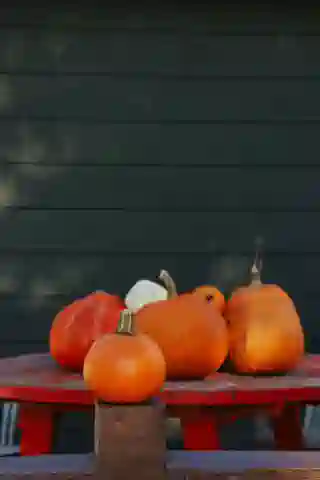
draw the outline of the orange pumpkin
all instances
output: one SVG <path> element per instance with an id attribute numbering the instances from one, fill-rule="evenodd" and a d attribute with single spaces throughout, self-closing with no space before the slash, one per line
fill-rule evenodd
<path id="1" fill-rule="evenodd" d="M 116 333 L 105 335 L 94 343 L 85 359 L 83 373 L 84 379 L 88 386 L 99 399 L 109 403 L 136 403 L 145 401 L 159 392 L 165 380 L 166 372 L 166 365 L 162 352 L 155 342 L 148 336 L 134 333 L 134 322 L 133 313 L 125 309 L 121 314 L 119 323 Z"/>
<path id="2" fill-rule="evenodd" d="M 50 332 L 49 343 L 50 351 L 51 355 L 61 367 L 77 371 L 82 371 L 84 359 L 94 341 L 102 335 L 116 330 L 120 312 L 125 308 L 121 299 L 114 295 L 110 295 L 102 291 L 98 291 L 75 301 L 63 309 L 58 313 L 53 321 Z"/>
<path id="3" fill-rule="evenodd" d="M 193 290 L 193 294 L 198 295 L 200 295 L 203 300 L 209 303 L 210 303 L 216 307 L 220 313 L 223 313 L 225 306 L 225 298 L 221 291 L 217 288 L 215 286 L 207 285 L 202 285 Z"/>
<path id="4" fill-rule="evenodd" d="M 215 308 L 204 302 L 200 295 L 188 294 L 177 295 L 175 284 L 167 271 L 162 271 L 160 277 L 168 291 L 168 300 L 159 301 L 146 305 L 136 313 L 136 324 L 139 331 L 148 334 L 162 349 L 167 365 L 167 379 L 203 378 L 220 368 L 228 353 L 228 335 L 225 320 Z"/>
<path id="5" fill-rule="evenodd" d="M 293 302 L 287 293 L 277 285 L 269 284 L 261 284 L 260 273 L 255 263 L 252 268 L 252 280 L 250 286 L 238 288 L 232 295 L 226 306 L 225 317 L 228 323 L 230 346 L 230 359 L 238 373 L 283 373 L 295 368 L 304 353 L 304 335 L 300 320 Z"/>

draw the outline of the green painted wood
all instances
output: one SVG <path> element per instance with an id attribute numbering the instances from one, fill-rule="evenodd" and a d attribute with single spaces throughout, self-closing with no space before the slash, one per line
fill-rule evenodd
<path id="1" fill-rule="evenodd" d="M 140 210 L 197 211 L 276 211 L 285 210 L 294 211 L 313 210 L 318 211 L 320 207 L 320 190 L 319 186 L 320 166 L 305 167 L 301 164 L 299 168 L 270 166 L 228 166 L 224 167 L 215 165 L 199 168 L 195 165 L 183 166 L 107 166 L 58 166 L 22 165 L 7 165 L 0 168 L 1 185 L 4 193 L 2 200 L 0 195 L 0 205 L 8 207 L 20 207 L 72 209 Z"/>
<path id="2" fill-rule="evenodd" d="M 146 278 L 155 279 L 162 268 L 169 270 L 175 279 L 180 291 L 185 291 L 203 283 L 212 283 L 218 285 L 224 291 L 228 290 L 229 283 L 233 287 L 247 283 L 254 251 L 243 256 L 235 251 L 222 254 L 170 252 L 166 253 L 118 253 L 112 252 L 98 253 L 93 250 L 87 254 L 72 252 L 66 253 L 53 253 L 37 251 L 28 253 L 11 253 L 2 252 L 0 256 L 1 267 L 0 278 L 0 300 L 15 300 L 16 297 L 22 297 L 31 302 L 30 306 L 41 304 L 41 297 L 59 297 L 62 301 L 91 292 L 98 289 L 104 289 L 109 292 L 124 295 L 138 278 Z M 320 288 L 317 281 L 320 268 L 320 255 L 308 253 L 292 254 L 284 253 L 272 254 L 267 251 L 264 255 L 263 280 L 268 283 L 277 282 L 297 299 L 304 295 L 317 297 Z"/>
<path id="3" fill-rule="evenodd" d="M 73 300 L 98 289 L 124 296 L 137 279 L 142 278 L 156 279 L 161 268 L 167 268 L 176 280 L 179 291 L 185 291 L 206 283 L 215 284 L 225 292 L 231 292 L 235 287 L 248 283 L 250 266 L 253 255 L 227 254 L 223 255 L 195 254 L 130 254 L 116 255 L 111 253 L 99 255 L 92 253 L 88 255 L 76 254 L 38 254 L 2 254 L 0 258 L 1 265 L 0 284 L 0 318 L 6 319 L 5 328 L 0 329 L 0 343 L 41 343 L 46 344 L 51 323 L 57 312 L 65 305 Z M 320 255 L 311 255 L 266 254 L 264 258 L 263 279 L 266 283 L 277 283 L 289 293 L 295 302 L 312 344 L 317 343 L 319 335 L 317 334 L 319 285 L 318 278 L 320 267 Z"/>
<path id="4" fill-rule="evenodd" d="M 94 251 L 85 254 L 72 251 L 68 253 L 53 253 L 36 251 L 32 253 L 11 253 L 2 252 L 0 256 L 1 267 L 0 278 L 0 300 L 13 300 L 17 297 L 22 297 L 28 303 L 37 307 L 43 297 L 59 297 L 62 302 L 98 289 L 104 289 L 109 292 L 124 295 L 138 278 L 146 278 L 155 279 L 161 269 L 168 269 L 175 279 L 181 292 L 209 282 L 217 285 L 225 291 L 238 285 L 247 283 L 253 255 L 253 247 L 251 252 L 245 255 L 234 252 L 228 252 L 223 254 L 207 253 L 144 253 L 118 253 L 112 252 L 98 253 Z M 319 290 L 318 278 L 320 267 L 320 254 L 295 254 L 271 254 L 267 251 L 264 255 L 263 280 L 268 283 L 277 282 L 297 299 L 304 295 L 317 297 Z"/>
<path id="5" fill-rule="evenodd" d="M 48 347 L 46 343 L 41 342 L 37 343 L 28 342 L 28 340 L 20 341 L 17 339 L 14 340 L 16 341 L 8 343 L 9 342 L 0 343 L 0 356 L 1 358 L 18 356 L 19 355 L 37 353 L 45 353 L 48 351 Z"/>
<path id="6" fill-rule="evenodd" d="M 87 73 L 92 75 L 129 73 L 140 75 L 144 72 L 155 75 L 226 76 L 243 77 L 248 76 L 291 76 L 320 75 L 320 64 L 318 58 L 320 43 L 320 36 L 299 36 L 292 34 L 273 34 L 257 36 L 252 42 L 252 35 L 230 36 L 230 32 L 220 35 L 211 35 L 207 33 L 177 32 L 160 33 L 156 30 L 109 30 L 65 31 L 50 28 L 38 29 L 29 29 L 13 28 L 0 30 L 0 71 L 12 73 L 31 72 L 50 72 L 54 75 L 64 73 Z"/>
<path id="7" fill-rule="evenodd" d="M 53 210 L 49 213 L 45 210 L 25 210 L 15 211 L 5 210 L 0 217 L 0 250 L 41 251 L 80 251 L 145 252 L 225 252 L 232 251 L 240 253 L 250 250 L 254 239 L 258 234 L 264 239 L 270 251 L 295 252 L 319 252 L 320 238 L 320 230 L 316 228 L 320 216 L 319 212 L 169 212 L 145 212 L 86 210 Z"/>
<path id="8" fill-rule="evenodd" d="M 261 79 L 254 78 L 246 79 L 201 79 L 183 80 L 175 78 L 160 79 L 156 78 L 143 78 L 88 76 L 14 76 L 3 74 L 0 78 L 0 114 L 16 117 L 49 117 L 58 119 L 107 121 L 111 122 L 132 123 L 168 121 L 207 122 L 249 121 L 301 119 L 320 120 L 320 103 L 319 90 L 320 80 L 303 78 Z"/>
<path id="9" fill-rule="evenodd" d="M 209 4 L 204 8 L 202 4 L 188 3 L 180 4 L 176 2 L 160 2 L 156 4 L 139 4 L 127 1 L 119 5 L 110 4 L 104 7 L 96 7 L 92 5 L 55 5 L 54 11 L 45 4 L 41 6 L 16 4 L 15 8 L 8 6 L 1 6 L 1 22 L 6 26 L 13 26 L 28 27 L 33 25 L 41 27 L 57 28 L 61 30 L 114 29 L 146 30 L 155 29 L 161 31 L 174 30 L 188 30 L 196 33 L 203 32 L 238 34 L 249 33 L 260 35 L 266 32 L 270 33 L 289 32 L 301 34 L 320 31 L 317 13 L 317 9 L 289 6 L 252 5 L 252 3 L 242 2 L 239 9 L 226 9 L 225 2 L 216 2 Z"/>
<path id="10" fill-rule="evenodd" d="M 320 144 L 318 124 L 303 123 L 303 120 L 281 124 L 272 122 L 268 124 L 254 122 L 247 124 L 215 124 L 203 125 L 195 123 L 187 124 L 143 124 L 139 125 L 127 124 L 120 125 L 104 123 L 98 124 L 93 121 L 82 123 L 76 119 L 71 122 L 22 119 L 9 120 L 0 116 L 0 163 L 9 163 L 67 165 L 85 164 L 90 165 L 119 165 L 130 166 L 143 165 L 192 166 L 195 172 L 196 166 L 208 165 L 226 166 L 230 165 L 241 166 L 250 165 L 285 166 L 298 165 L 304 166 L 320 164 L 318 152 Z"/>

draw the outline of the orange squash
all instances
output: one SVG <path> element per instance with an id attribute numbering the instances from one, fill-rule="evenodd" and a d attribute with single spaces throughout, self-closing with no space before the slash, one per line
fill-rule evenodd
<path id="1" fill-rule="evenodd" d="M 226 306 L 225 317 L 228 323 L 230 346 L 230 359 L 238 373 L 284 373 L 295 368 L 304 353 L 304 334 L 297 311 L 293 302 L 287 293 L 277 285 L 271 284 L 262 284 L 260 277 L 260 271 L 254 262 L 251 273 L 252 279 L 250 286 L 238 288 L 232 295 Z"/>
<path id="2" fill-rule="evenodd" d="M 136 403 L 145 401 L 159 392 L 165 380 L 166 372 L 166 364 L 160 348 L 148 336 L 141 334 L 136 334 L 134 330 L 134 320 L 133 313 L 128 310 L 123 310 L 120 315 L 120 319 L 116 333 L 107 334 L 95 342 L 89 351 L 85 359 L 83 373 L 84 379 L 90 389 L 94 392 L 96 397 L 108 403 Z"/>
<path id="3" fill-rule="evenodd" d="M 78 371 L 82 371 L 84 359 L 94 341 L 102 335 L 116 330 L 120 312 L 125 308 L 121 299 L 114 295 L 110 295 L 102 291 L 98 291 L 75 301 L 60 311 L 54 319 L 50 330 L 49 343 L 50 351 L 51 355 L 60 366 L 67 369 Z"/>
<path id="4" fill-rule="evenodd" d="M 207 285 L 202 285 L 193 290 L 193 294 L 198 295 L 205 301 L 212 304 L 213 305 L 217 308 L 220 313 L 223 313 L 225 306 L 225 298 L 221 291 L 217 288 L 215 286 Z"/>
<path id="5" fill-rule="evenodd" d="M 146 305 L 136 313 L 136 324 L 139 331 L 149 335 L 161 348 L 167 364 L 167 379 L 176 379 L 203 378 L 219 369 L 228 354 L 228 334 L 225 320 L 217 310 L 204 301 L 202 297 L 191 293 L 178 295 L 174 281 L 166 271 L 162 271 L 159 278 L 164 282 L 168 292 L 168 300 L 159 301 Z"/>

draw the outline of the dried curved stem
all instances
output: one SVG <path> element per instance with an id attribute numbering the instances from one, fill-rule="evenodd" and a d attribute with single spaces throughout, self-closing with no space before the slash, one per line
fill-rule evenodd
<path id="1" fill-rule="evenodd" d="M 168 293 L 168 297 L 169 299 L 174 297 L 178 295 L 176 285 L 174 281 L 170 275 L 166 270 L 161 270 L 158 278 L 163 282 Z"/>

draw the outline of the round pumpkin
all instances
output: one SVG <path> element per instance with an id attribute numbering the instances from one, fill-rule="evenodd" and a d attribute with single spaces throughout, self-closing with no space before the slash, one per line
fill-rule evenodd
<path id="1" fill-rule="evenodd" d="M 295 368 L 300 360 L 304 353 L 304 334 L 297 311 L 293 302 L 287 293 L 277 285 L 261 283 L 260 272 L 255 263 L 252 268 L 252 280 L 249 286 L 241 287 L 234 292 L 227 303 L 225 315 L 228 324 L 230 347 L 230 359 L 234 366 L 236 371 L 240 373 L 284 373 Z"/>
<path id="2" fill-rule="evenodd" d="M 139 331 L 149 335 L 160 347 L 164 355 L 167 366 L 167 379 L 200 379 L 219 369 L 228 354 L 228 334 L 225 321 L 217 309 L 204 302 L 201 296 L 190 293 L 178 295 L 174 281 L 166 271 L 161 271 L 160 278 L 165 283 L 169 299 L 148 304 L 138 311 L 136 315 L 136 324 Z"/>
<path id="3" fill-rule="evenodd" d="M 221 291 L 217 288 L 215 286 L 207 285 L 202 285 L 193 290 L 193 294 L 198 295 L 205 301 L 213 305 L 217 308 L 220 313 L 223 313 L 225 306 L 225 298 Z"/>
<path id="4" fill-rule="evenodd" d="M 121 314 L 119 323 L 116 333 L 105 335 L 94 343 L 87 355 L 84 363 L 83 376 L 88 386 L 100 400 L 110 403 L 136 403 L 148 400 L 152 396 L 158 394 L 165 380 L 166 372 L 166 365 L 162 352 L 156 343 L 146 335 L 135 333 L 133 313 L 125 309 Z"/>
<path id="5" fill-rule="evenodd" d="M 125 308 L 122 300 L 118 297 L 102 291 L 98 291 L 75 301 L 60 311 L 54 319 L 50 330 L 49 343 L 50 351 L 51 355 L 60 366 L 67 369 L 78 371 L 82 371 L 84 359 L 94 341 L 102 335 L 116 330 L 120 312 Z"/>

